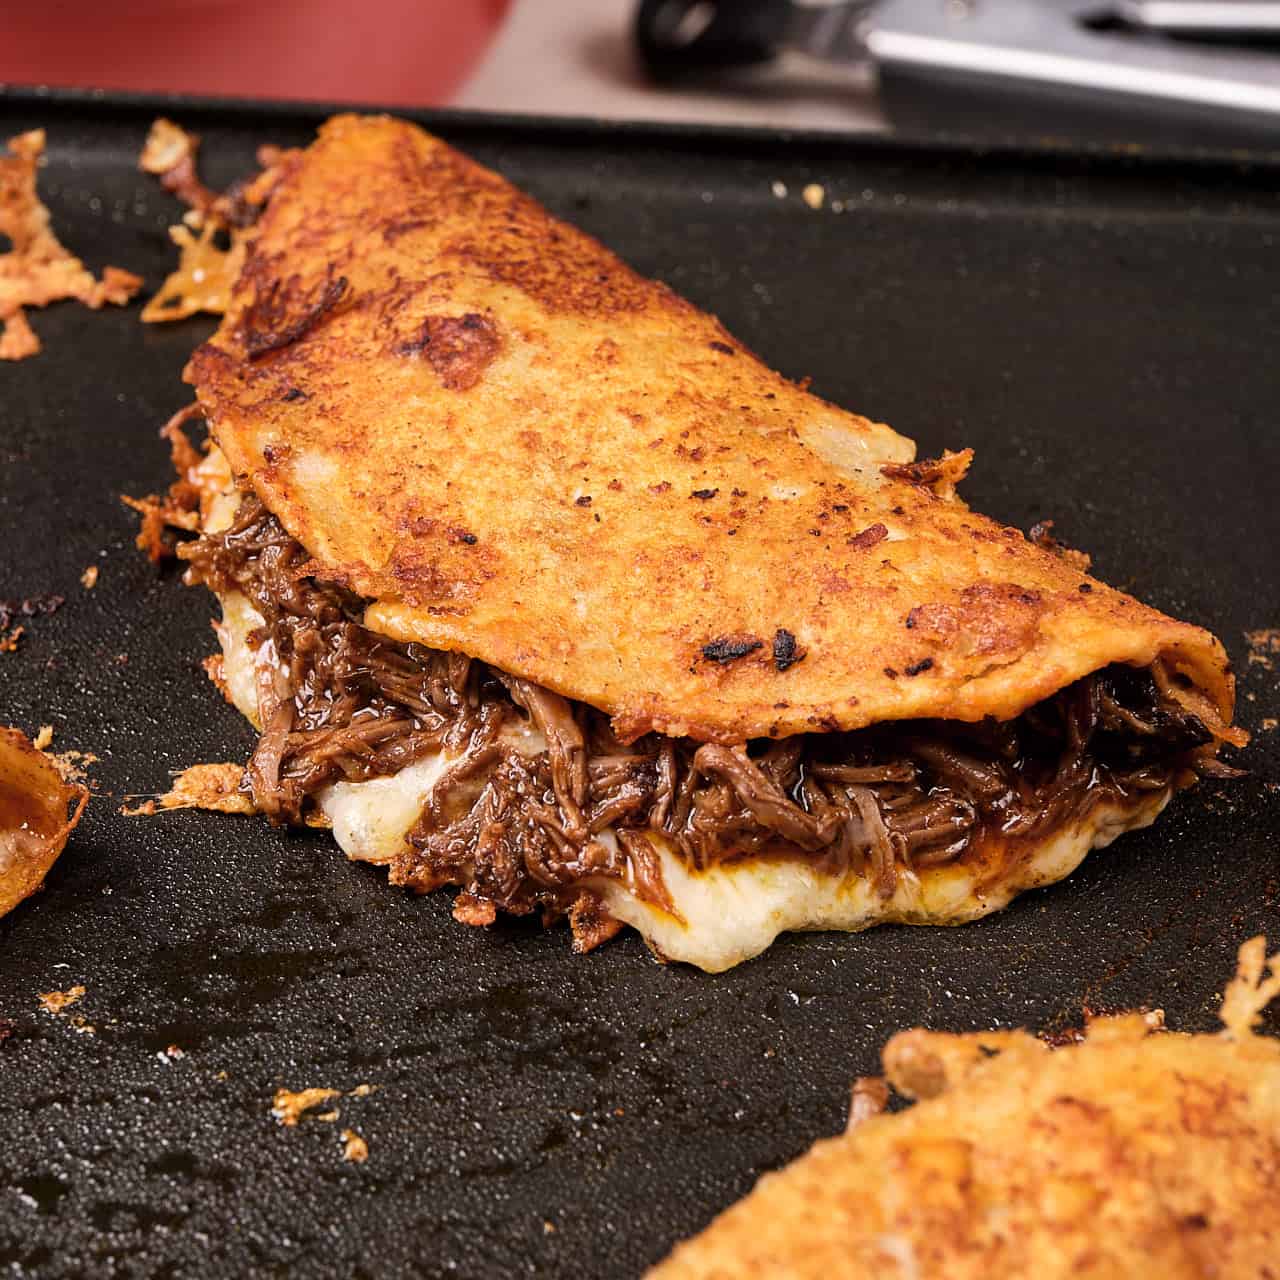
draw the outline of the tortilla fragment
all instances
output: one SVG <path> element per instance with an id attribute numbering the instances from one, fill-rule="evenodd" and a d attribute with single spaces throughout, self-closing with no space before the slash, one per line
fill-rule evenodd
<path id="1" fill-rule="evenodd" d="M 343 1142 L 343 1157 L 344 1161 L 364 1164 L 369 1158 L 369 1149 L 366 1140 L 355 1131 L 350 1129 L 344 1129 L 341 1134 Z"/>
<path id="2" fill-rule="evenodd" d="M 157 811 L 191 808 L 233 814 L 254 814 L 256 810 L 250 797 L 239 790 L 244 771 L 243 765 L 228 763 L 202 763 L 191 766 L 176 776 L 168 792 L 135 808 L 122 809 L 124 816 L 153 816 Z"/>
<path id="3" fill-rule="evenodd" d="M 24 307 L 41 307 L 58 300 L 72 298 L 95 310 L 106 304 L 125 305 L 142 286 L 142 278 L 121 269 L 107 266 L 100 281 L 60 243 L 53 231 L 49 211 L 38 197 L 35 178 L 46 144 L 45 130 L 33 130 L 8 140 L 9 155 L 0 155 L 0 234 L 8 237 L 12 247 L 0 256 L 0 360 L 19 360 L 38 354 L 41 344 L 25 316 Z"/>
<path id="4" fill-rule="evenodd" d="M 234 184 L 227 193 L 216 193 L 202 182 L 196 169 L 200 138 L 163 117 L 154 121 L 139 159 L 139 169 L 158 178 L 163 186 L 189 206 L 182 224 L 171 227 L 169 235 L 180 250 L 179 264 L 147 304 L 141 317 L 144 323 L 171 322 L 202 312 L 221 315 L 228 305 L 231 288 L 243 264 L 248 217 L 253 207 L 267 197 L 276 179 L 275 169 L 294 153 L 271 147 L 259 148 L 258 159 L 263 170 L 248 184 Z"/>
<path id="5" fill-rule="evenodd" d="M 69 835 L 79 821 L 88 797 L 87 788 L 64 778 L 55 763 L 16 729 L 0 727 L 0 918 L 41 887 L 45 877 L 64 848 Z M 52 739 L 52 730 L 41 730 L 39 738 L 46 743 Z"/>
<path id="6" fill-rule="evenodd" d="M 1280 1248 L 1280 1040 L 1252 1033 L 1264 1005 L 1280 994 L 1280 955 L 1266 962 L 1264 938 L 1253 938 L 1240 948 L 1238 970 L 1223 1000 L 1221 1034 L 1195 1035 L 1161 1032 L 1150 1015 L 1126 1014 L 1090 1021 L 1081 1042 L 1054 1049 L 1025 1032 L 940 1033 L 917 1029 L 894 1035 L 882 1053 L 887 1082 L 916 1105 L 896 1114 L 861 1115 L 850 1133 L 823 1141 L 785 1170 L 765 1175 L 750 1194 L 649 1273 L 654 1280 L 841 1280 L 1033 1278 L 1047 1280 L 1133 1276 L 1241 1278 L 1268 1275 Z"/>

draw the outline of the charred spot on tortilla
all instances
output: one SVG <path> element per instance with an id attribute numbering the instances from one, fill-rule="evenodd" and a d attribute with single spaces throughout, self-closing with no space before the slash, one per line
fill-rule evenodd
<path id="1" fill-rule="evenodd" d="M 447 388 L 457 391 L 469 390 L 480 382 L 486 369 L 501 350 L 501 340 L 496 326 L 488 316 L 472 312 L 460 316 L 430 315 L 424 319 L 416 336 L 396 347 L 398 354 L 422 356 Z"/>
<path id="2" fill-rule="evenodd" d="M 888 529 L 883 523 L 877 522 L 847 540 L 847 545 L 860 550 L 864 550 L 874 546 L 888 538 Z M 848 510 L 836 506 L 835 510 Z"/>
<path id="3" fill-rule="evenodd" d="M 222 604 L 220 686 L 262 733 L 240 785 L 272 822 L 327 821 L 348 856 L 387 866 L 392 882 L 423 892 L 455 886 L 460 919 L 481 926 L 503 911 L 568 920 L 581 951 L 631 924 L 659 956 L 720 970 L 758 953 L 787 928 L 866 928 L 879 922 L 958 923 L 1000 908 L 1021 890 L 1065 877 L 1091 849 L 1152 821 L 1175 793 L 1203 775 L 1228 776 L 1217 750 L 1244 740 L 1230 725 L 1234 689 L 1219 642 L 1094 580 L 1081 593 L 1078 567 L 971 511 L 954 494 L 970 451 L 913 463 L 914 446 L 888 428 L 821 401 L 738 347 L 732 362 L 672 358 L 725 340 L 719 324 L 427 133 L 389 118 L 342 116 L 273 175 L 221 328 L 187 365 L 212 442 L 207 454 L 170 439 L 180 480 L 168 497 L 143 501 L 145 546 L 158 555 L 172 545 Z M 732 540 L 706 503 L 729 493 Z M 318 410 L 288 394 L 298 380 Z"/>
<path id="4" fill-rule="evenodd" d="M 732 637 L 722 636 L 702 645 L 701 652 L 704 659 L 720 665 L 726 665 L 745 657 L 763 647 L 763 641 L 753 636 L 736 636 Z"/>
<path id="5" fill-rule="evenodd" d="M 772 653 L 775 666 L 779 672 L 785 671 L 799 662 L 806 656 L 797 643 L 795 635 L 787 629 L 780 628 L 775 631 L 772 646 Z"/>
<path id="6" fill-rule="evenodd" d="M 911 485 L 932 491 L 937 497 L 946 498 L 954 497 L 955 487 L 966 475 L 973 458 L 973 449 L 965 449 L 958 452 L 946 451 L 941 457 L 902 463 L 882 464 L 881 471 L 886 478 L 904 481 Z"/>
<path id="7" fill-rule="evenodd" d="M 314 328 L 347 297 L 349 284 L 347 276 L 328 276 L 315 290 L 304 291 L 299 276 L 271 280 L 262 294 L 258 295 L 246 310 L 242 322 L 240 337 L 248 359 L 254 360 L 292 345 Z"/>

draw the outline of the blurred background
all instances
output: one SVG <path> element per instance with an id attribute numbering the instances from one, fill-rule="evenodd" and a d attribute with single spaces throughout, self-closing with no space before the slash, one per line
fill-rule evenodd
<path id="1" fill-rule="evenodd" d="M 867 130 L 1197 145 L 1275 147 L 1280 137 L 1280 0 L 755 0 L 360 0 L 47 0 L 39 5 L 5 4 L 0 22 L 0 82 L 413 106 L 457 106 L 494 111 L 841 130 Z"/>

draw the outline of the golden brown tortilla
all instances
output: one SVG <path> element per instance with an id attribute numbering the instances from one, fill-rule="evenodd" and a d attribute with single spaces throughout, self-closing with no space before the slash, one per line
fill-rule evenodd
<path id="1" fill-rule="evenodd" d="M 1280 1252 L 1280 1041 L 1252 1034 L 1260 1009 L 1280 992 L 1280 956 L 1263 978 L 1264 938 L 1241 947 L 1239 970 L 1223 1002 L 1221 1035 L 1164 1034 L 1157 1018 L 1135 1014 L 1094 1020 L 1083 1042 L 1054 1050 L 1022 1031 L 950 1035 L 913 1029 L 893 1037 L 883 1053 L 884 1069 L 895 1090 L 921 1101 L 904 1113 L 876 1116 L 886 1092 L 869 1081 L 855 1090 L 849 1133 L 820 1143 L 786 1170 L 764 1176 L 754 1191 L 650 1273 L 652 1280 L 999 1280 L 1097 1280 L 1124 1277 L 1244 1279 L 1274 1275 Z"/>
<path id="2" fill-rule="evenodd" d="M 0 918 L 41 887 L 45 877 L 63 849 L 71 830 L 77 825 L 88 797 L 87 787 L 64 779 L 52 761 L 17 729 L 0 726 Z"/>
<path id="3" fill-rule="evenodd" d="M 1230 718 L 1234 691 L 1221 645 L 1204 630 L 1163 616 L 1080 572 L 1073 563 L 970 511 L 951 492 L 963 458 L 911 472 L 914 445 L 891 430 L 828 404 L 769 370 L 710 316 L 632 271 L 590 237 L 554 219 L 533 200 L 416 127 L 386 117 L 337 116 L 308 150 L 285 158 L 219 333 L 195 353 L 187 369 L 222 451 L 315 559 L 316 573 L 372 599 L 366 623 L 395 637 L 462 652 L 607 711 L 626 740 L 650 730 L 726 743 L 916 717 L 1008 718 L 1108 663 L 1148 664 L 1161 655 Z"/>

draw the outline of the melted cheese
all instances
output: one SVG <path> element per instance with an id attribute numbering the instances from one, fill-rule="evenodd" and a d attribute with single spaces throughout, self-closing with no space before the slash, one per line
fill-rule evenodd
<path id="1" fill-rule="evenodd" d="M 227 693 L 234 705 L 261 732 L 262 726 L 259 715 L 256 681 L 256 667 L 259 656 L 265 661 L 268 655 L 256 653 L 248 641 L 249 632 L 264 625 L 263 617 L 243 594 L 235 591 L 219 596 L 223 620 L 213 626 L 224 654 L 223 675 Z"/>
<path id="2" fill-rule="evenodd" d="M 338 782 L 317 792 L 317 802 L 332 824 L 334 838 L 349 859 L 383 864 L 389 863 L 404 849 L 406 836 L 417 821 L 438 779 L 450 762 L 445 753 L 439 752 L 417 762 L 394 775 L 370 779 L 363 782 Z"/>
<path id="3" fill-rule="evenodd" d="M 968 922 L 1000 909 L 1022 890 L 1053 883 L 1071 874 L 1092 848 L 1104 847 L 1125 831 L 1153 823 L 1170 796 L 1160 791 L 1134 810 L 1102 805 L 1081 824 L 1058 831 L 1028 850 L 1026 859 L 996 883 L 982 883 L 982 870 L 964 862 L 932 868 L 918 875 L 899 869 L 898 885 L 892 897 L 881 900 L 867 876 L 852 871 L 842 876 L 821 873 L 805 853 L 790 861 L 779 858 L 744 860 L 693 873 L 666 838 L 649 833 L 658 853 L 667 890 L 682 920 L 644 901 L 613 880 L 595 886 L 611 915 L 636 928 L 659 957 L 690 963 L 710 972 L 720 972 L 764 952 L 782 932 L 828 930 L 857 931 L 880 924 L 955 924 Z"/>
<path id="4" fill-rule="evenodd" d="M 611 880 L 583 882 L 598 893 L 613 916 L 637 929 L 658 957 L 689 963 L 710 972 L 721 972 L 766 950 L 781 932 L 801 930 L 861 930 L 881 923 L 948 924 L 968 922 L 1004 907 L 1019 891 L 1059 881 L 1073 871 L 1092 848 L 1104 847 L 1125 831 L 1151 824 L 1168 800 L 1169 791 L 1154 793 L 1135 808 L 1099 806 L 1086 820 L 1050 835 L 1034 846 L 997 882 L 984 879 L 985 868 L 963 862 L 931 868 L 918 875 L 901 870 L 894 895 L 881 900 L 866 876 L 853 872 L 837 876 L 819 871 L 809 856 L 744 860 L 697 872 L 690 870 L 671 842 L 656 832 L 647 833 L 658 854 L 667 889 L 679 917 L 640 899 L 627 885 Z M 333 836 L 349 859 L 386 864 L 400 853 L 438 778 L 454 757 L 441 751 L 395 774 L 358 783 L 338 782 L 317 792 L 316 803 L 333 824 Z M 225 680 L 234 703 L 253 723 L 258 724 L 254 663 L 275 661 L 268 645 L 253 651 L 246 636 L 264 620 L 242 594 L 230 593 L 222 599 L 223 619 L 217 631 L 223 647 Z M 532 755 L 546 748 L 539 732 L 523 725 L 510 731 L 507 738 Z M 597 838 L 612 846 L 617 838 L 607 829 Z"/>
<path id="5" fill-rule="evenodd" d="M 416 822 L 439 777 L 458 756 L 442 750 L 428 755 L 396 774 L 357 782 L 337 782 L 317 791 L 316 804 L 332 824 L 334 837 L 349 859 L 387 864 L 405 849 L 405 838 Z M 224 655 L 223 676 L 233 704 L 259 729 L 256 672 L 259 665 L 277 661 L 270 641 L 254 649 L 249 642 L 249 633 L 265 624 L 262 615 L 241 592 L 219 594 L 223 617 L 215 627 Z M 505 727 L 499 738 L 530 756 L 546 750 L 545 737 L 533 726 L 521 721 Z"/>

